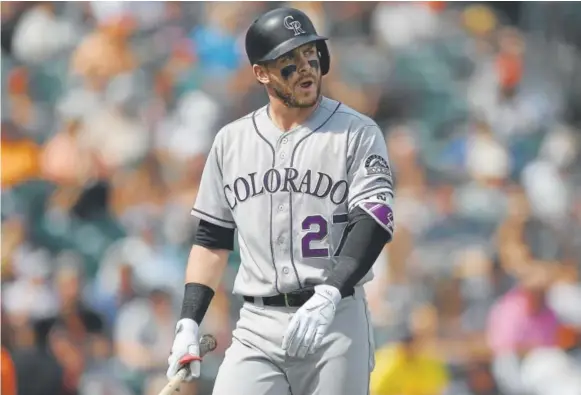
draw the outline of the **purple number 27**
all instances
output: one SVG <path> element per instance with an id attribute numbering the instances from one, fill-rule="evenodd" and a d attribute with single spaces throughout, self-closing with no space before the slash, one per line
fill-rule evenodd
<path id="1" fill-rule="evenodd" d="M 302 237 L 301 246 L 302 256 L 305 258 L 314 258 L 329 257 L 329 247 L 323 247 L 317 248 L 311 247 L 311 242 L 322 242 L 328 235 L 329 225 L 327 220 L 322 215 L 313 215 L 305 218 L 301 224 L 302 230 L 307 231 L 307 233 Z M 347 222 L 346 219 L 342 219 L 343 216 L 335 216 L 333 219 L 333 223 L 337 224 L 338 223 Z"/>

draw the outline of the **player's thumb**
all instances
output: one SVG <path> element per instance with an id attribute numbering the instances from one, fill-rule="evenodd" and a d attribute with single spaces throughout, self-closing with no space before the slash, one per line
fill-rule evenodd
<path id="1" fill-rule="evenodd" d="M 197 360 L 190 363 L 189 368 L 189 374 L 187 378 L 188 381 L 194 380 L 199 378 L 201 373 L 201 361 Z"/>

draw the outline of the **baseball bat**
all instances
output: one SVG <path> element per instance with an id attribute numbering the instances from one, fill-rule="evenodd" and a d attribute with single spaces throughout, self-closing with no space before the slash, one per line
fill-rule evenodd
<path id="1" fill-rule="evenodd" d="M 159 395 L 172 395 L 175 391 L 179 391 L 180 384 L 182 383 L 189 372 L 189 364 L 185 364 L 181 369 L 179 369 L 177 373 L 160 392 Z M 200 357 L 202 357 L 206 354 L 216 349 L 217 345 L 217 341 L 214 336 L 210 334 L 206 334 L 201 337 L 199 344 L 200 346 Z"/>

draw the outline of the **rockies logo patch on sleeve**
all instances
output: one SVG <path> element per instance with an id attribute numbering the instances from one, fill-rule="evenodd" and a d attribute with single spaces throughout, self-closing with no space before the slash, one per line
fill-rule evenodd
<path id="1" fill-rule="evenodd" d="M 381 174 L 391 176 L 391 172 L 387 162 L 384 158 L 376 154 L 372 154 L 367 157 L 365 161 L 365 170 L 367 175 L 376 175 Z"/>

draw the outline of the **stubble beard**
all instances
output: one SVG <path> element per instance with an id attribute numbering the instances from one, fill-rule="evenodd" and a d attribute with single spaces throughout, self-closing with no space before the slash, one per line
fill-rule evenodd
<path id="1" fill-rule="evenodd" d="M 316 94 L 314 98 L 307 98 L 303 99 L 297 98 L 294 92 L 294 89 L 292 89 L 288 86 L 278 84 L 273 84 L 273 90 L 276 95 L 287 107 L 292 108 L 309 108 L 314 106 L 318 101 L 320 97 L 321 93 L 321 81 L 320 79 L 316 81 L 317 87 Z"/>

